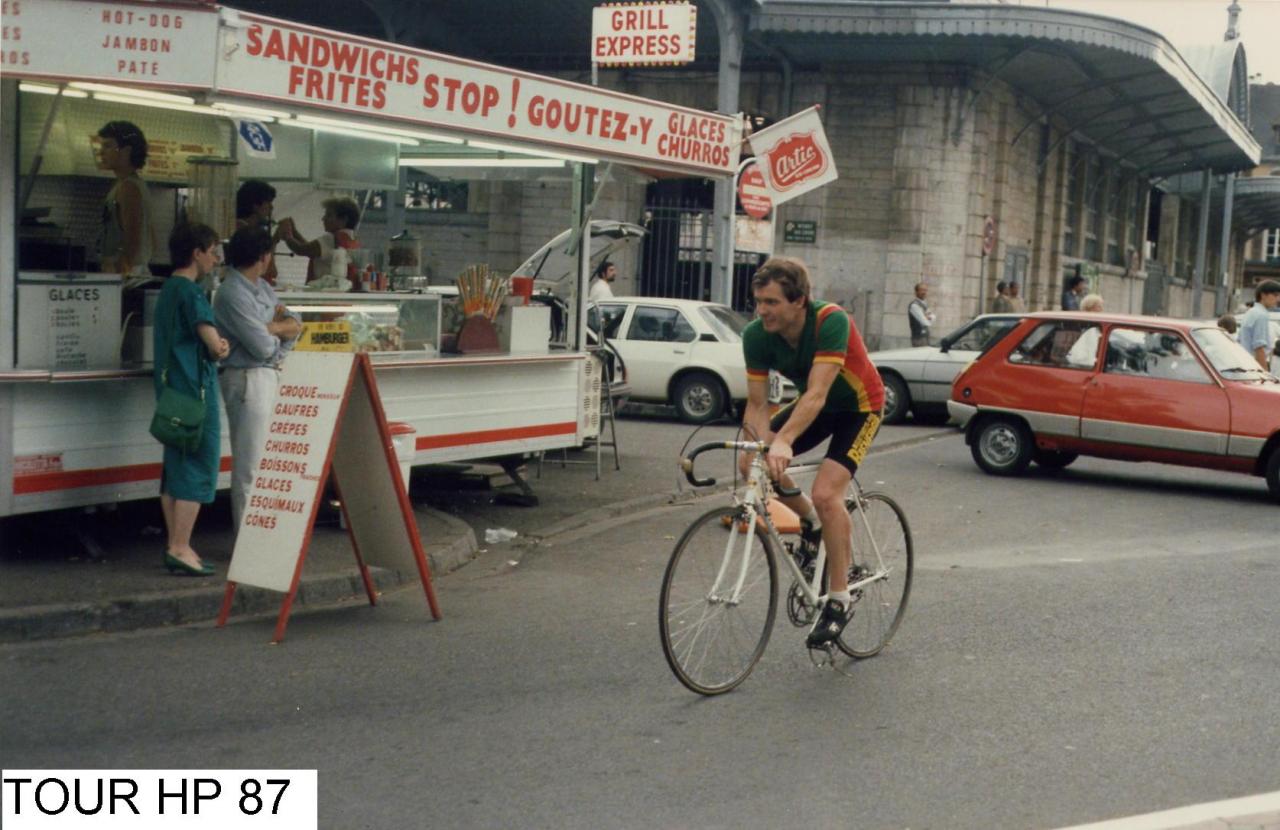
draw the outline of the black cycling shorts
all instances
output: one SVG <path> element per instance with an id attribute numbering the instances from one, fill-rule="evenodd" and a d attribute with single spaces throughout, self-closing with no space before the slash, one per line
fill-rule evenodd
<path id="1" fill-rule="evenodd" d="M 810 450 L 827 438 L 831 438 L 825 457 L 843 465 L 853 476 L 863 461 L 878 430 L 881 420 L 880 413 L 860 412 L 820 412 L 811 425 L 792 443 L 793 453 L 797 457 Z M 788 420 L 794 410 L 795 400 L 771 416 L 770 429 L 775 435 Z"/>

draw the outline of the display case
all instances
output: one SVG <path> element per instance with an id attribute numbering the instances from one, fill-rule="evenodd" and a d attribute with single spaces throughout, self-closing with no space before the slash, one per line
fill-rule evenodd
<path id="1" fill-rule="evenodd" d="M 282 303 L 300 315 L 303 323 L 345 323 L 349 329 L 351 343 L 355 351 L 374 353 L 405 353 L 433 357 L 439 354 L 442 298 L 434 294 L 389 292 L 349 293 L 283 292 L 279 295 Z"/>

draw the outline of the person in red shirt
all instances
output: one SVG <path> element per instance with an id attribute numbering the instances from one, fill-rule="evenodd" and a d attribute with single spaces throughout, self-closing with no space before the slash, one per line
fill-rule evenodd
<path id="1" fill-rule="evenodd" d="M 281 238 L 293 253 L 311 258 L 306 281 L 310 283 L 332 274 L 334 252 L 338 249 L 352 250 L 360 247 L 355 231 L 360 219 L 359 209 L 355 201 L 349 198 L 334 198 L 323 201 L 324 213 L 321 220 L 325 231 L 315 239 L 307 241 L 300 236 L 292 219 L 288 218 L 281 220 Z"/>

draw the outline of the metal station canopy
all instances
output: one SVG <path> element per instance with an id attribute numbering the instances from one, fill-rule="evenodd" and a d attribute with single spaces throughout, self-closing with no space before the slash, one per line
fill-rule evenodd
<path id="1" fill-rule="evenodd" d="M 1280 176 L 1258 176 L 1247 178 L 1237 178 L 1234 185 L 1233 210 L 1233 227 L 1248 233 L 1264 229 L 1280 227 Z"/>
<path id="2" fill-rule="evenodd" d="M 1256 166 L 1261 150 L 1243 122 L 1161 35 L 1136 25 L 1103 16 L 1018 5 L 967 5 L 927 2 L 836 2 L 817 0 L 762 0 L 750 16 L 749 30 L 795 62 L 803 65 L 865 63 L 949 65 L 979 70 L 1012 86 L 1040 105 L 1040 115 L 1064 122 L 1071 129 L 1151 178 L 1205 169 L 1226 173 Z M 971 114 L 984 86 L 959 116 L 962 124 Z M 1025 130 L 1012 139 L 1026 141 L 1035 130 Z"/>

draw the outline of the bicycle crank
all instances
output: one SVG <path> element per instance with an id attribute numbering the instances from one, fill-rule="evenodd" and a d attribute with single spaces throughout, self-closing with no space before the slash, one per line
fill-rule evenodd
<path id="1" fill-rule="evenodd" d="M 793 581 L 787 595 L 787 615 L 792 624 L 797 627 L 803 627 L 812 624 L 817 610 L 816 606 L 807 601 L 798 583 Z"/>

